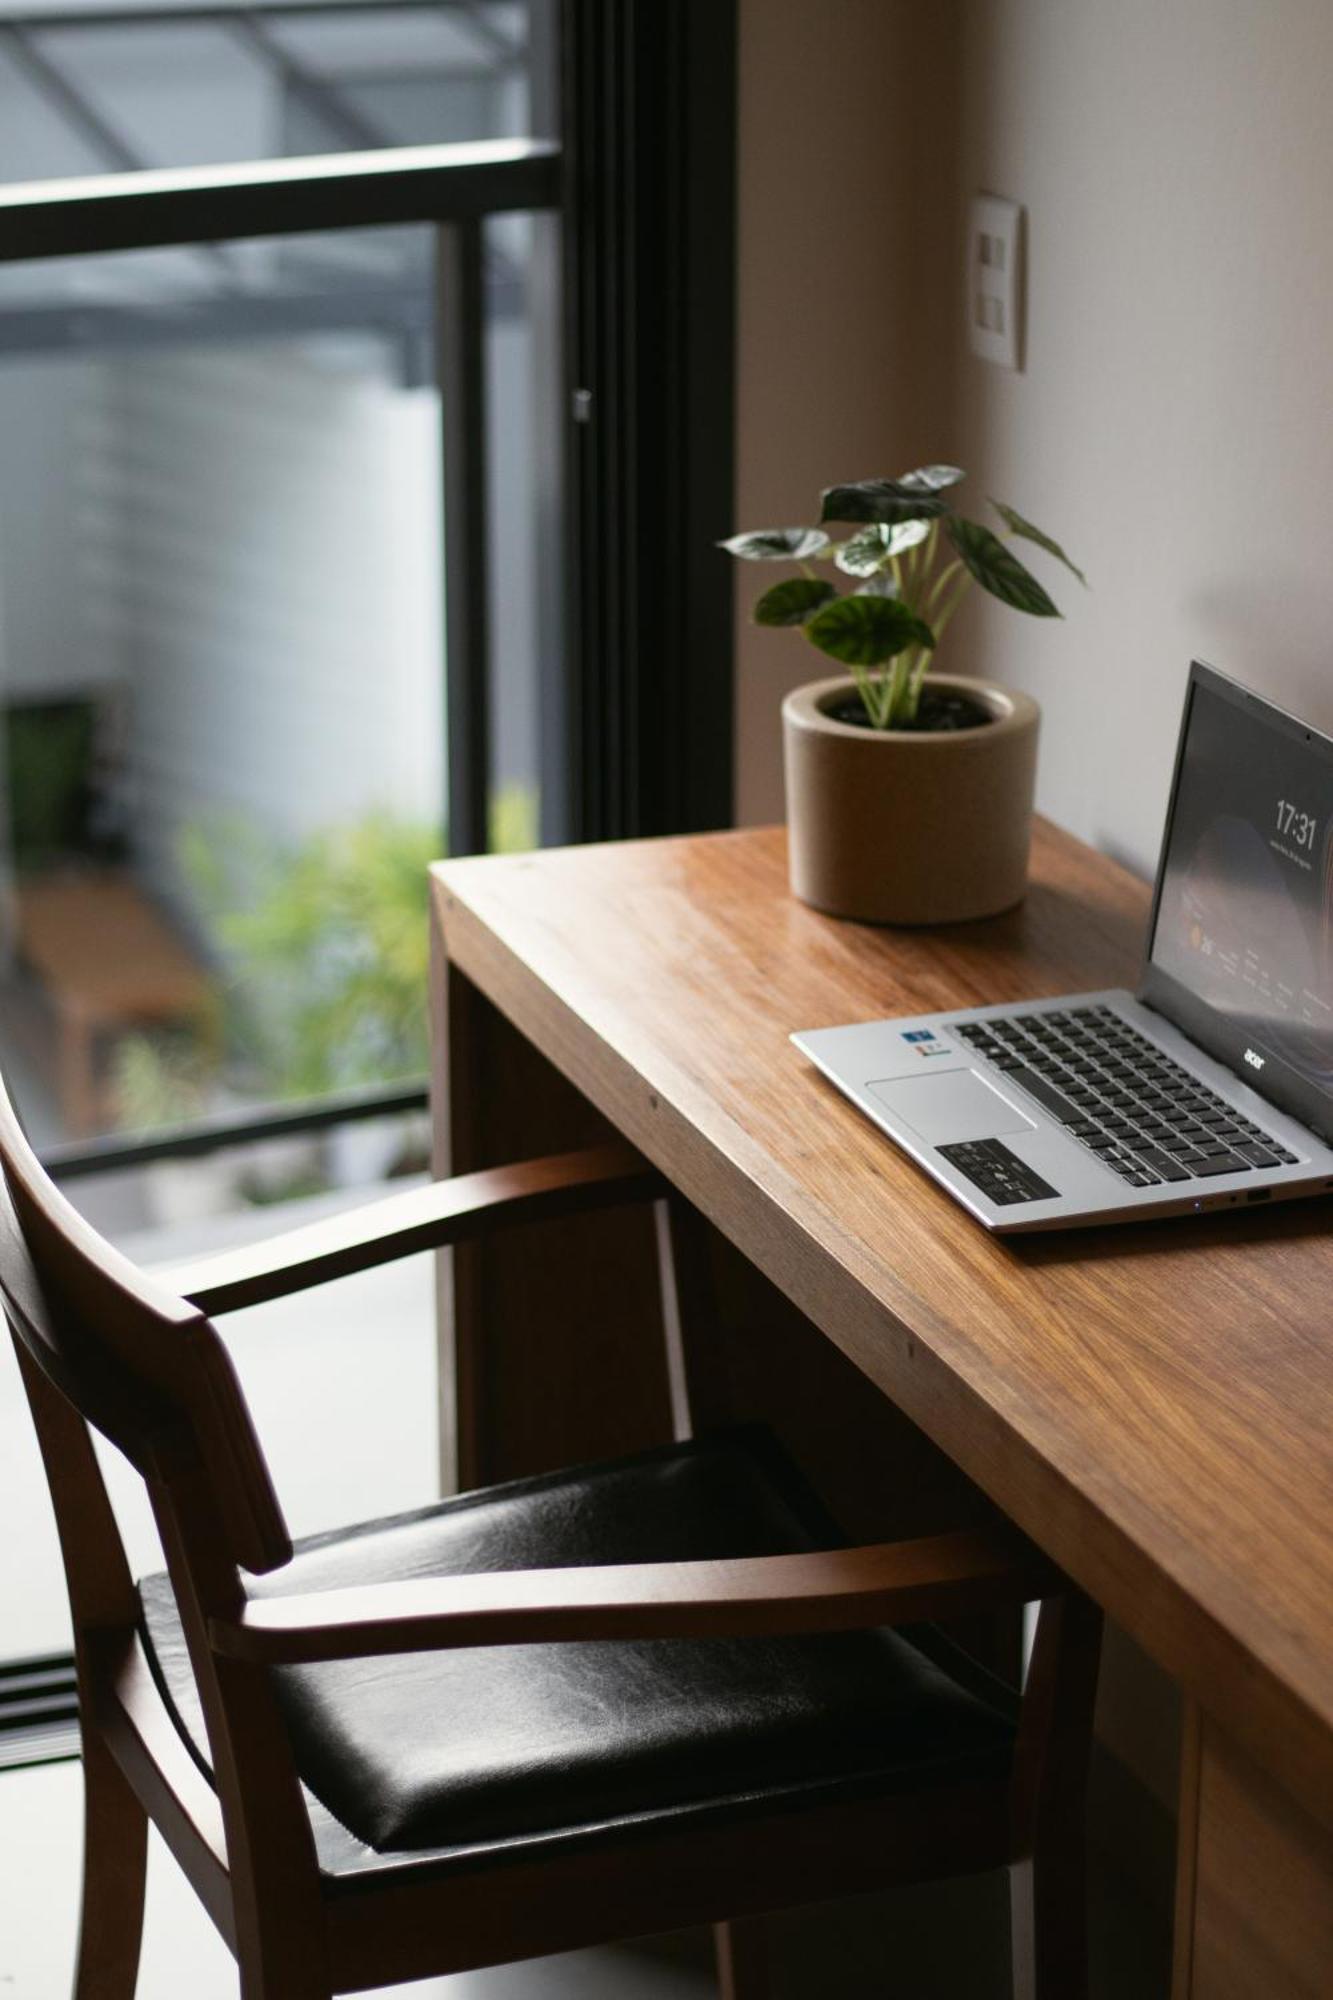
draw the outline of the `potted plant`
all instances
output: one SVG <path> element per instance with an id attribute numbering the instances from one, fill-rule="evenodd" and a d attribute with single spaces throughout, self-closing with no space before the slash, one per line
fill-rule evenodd
<path id="1" fill-rule="evenodd" d="M 1032 542 L 1086 581 L 1057 543 L 1007 505 L 993 501 L 1004 535 L 955 511 L 951 493 L 965 475 L 958 467 L 931 464 L 901 476 L 830 487 L 823 495 L 819 526 L 754 531 L 721 544 L 743 560 L 795 563 L 797 573 L 764 590 L 753 609 L 756 624 L 790 628 L 850 672 L 798 688 L 783 703 L 783 727 L 792 888 L 804 900 L 834 914 L 882 922 L 929 923 L 987 916 L 1020 900 L 1026 879 L 1039 712 L 1030 697 L 994 684 L 931 672 L 936 647 L 974 581 L 1011 608 L 1044 617 L 1061 615 L 1045 589 L 1008 546 L 1010 537 Z M 835 542 L 825 528 L 832 523 L 852 525 L 849 538 Z M 849 581 L 841 593 L 825 565 Z"/>

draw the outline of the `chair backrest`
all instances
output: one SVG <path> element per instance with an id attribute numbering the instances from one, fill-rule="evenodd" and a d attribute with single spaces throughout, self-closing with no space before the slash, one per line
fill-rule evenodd
<path id="1" fill-rule="evenodd" d="M 94 1231 L 50 1181 L 28 1143 L 4 1086 L 0 1085 L 0 1298 L 20 1352 L 80 1416 L 117 1446 L 151 1485 L 170 1485 L 182 1468 L 188 1475 L 190 1508 L 203 1502 L 212 1515 L 209 1540 L 239 1567 L 263 1573 L 290 1559 L 291 1538 L 237 1377 L 213 1325 L 196 1308 L 154 1284 Z M 69 1556 L 72 1523 L 61 1519 L 62 1540 Z M 53 1498 L 59 1517 L 63 1499 L 52 1476 Z M 63 1500 L 66 1511 L 80 1503 L 69 1490 Z"/>

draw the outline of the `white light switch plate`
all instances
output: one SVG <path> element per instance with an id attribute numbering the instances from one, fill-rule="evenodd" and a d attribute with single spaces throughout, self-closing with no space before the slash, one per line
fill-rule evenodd
<path id="1" fill-rule="evenodd" d="M 978 195 L 971 202 L 968 243 L 967 304 L 970 345 L 974 355 L 1015 371 L 1022 368 L 1024 288 L 1024 211 L 1018 203 L 991 195 Z"/>

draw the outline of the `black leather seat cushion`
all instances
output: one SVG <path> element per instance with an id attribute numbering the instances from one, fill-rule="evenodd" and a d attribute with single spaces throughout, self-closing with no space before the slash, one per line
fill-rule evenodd
<path id="1" fill-rule="evenodd" d="M 547 1644 L 408 1655 L 275 1670 L 298 1766 L 307 1788 L 358 1839 L 381 1853 L 511 1839 L 716 1799 L 761 1799 L 821 1780 L 901 1788 L 1000 1776 L 1008 1764 L 1013 1734 L 1008 1716 L 956 1683 L 899 1634 L 877 1631 L 768 1640 Z M 302 1541 L 290 1566 L 253 1584 L 257 1596 L 462 1572 L 775 1554 L 838 1545 L 841 1539 L 767 1433 L 743 1430 L 614 1462 L 474 1492 L 420 1512 Z M 202 1756 L 197 1706 L 170 1584 L 160 1575 L 141 1584 L 145 1628 L 161 1680 Z"/>

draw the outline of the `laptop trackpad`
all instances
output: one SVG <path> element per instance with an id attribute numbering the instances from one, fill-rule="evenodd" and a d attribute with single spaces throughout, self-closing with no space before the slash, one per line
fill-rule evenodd
<path id="1" fill-rule="evenodd" d="M 868 1091 L 923 1139 L 936 1146 L 961 1141 L 976 1140 L 1033 1129 L 1037 1121 L 1028 1118 L 976 1071 L 959 1070 L 868 1083 Z"/>

